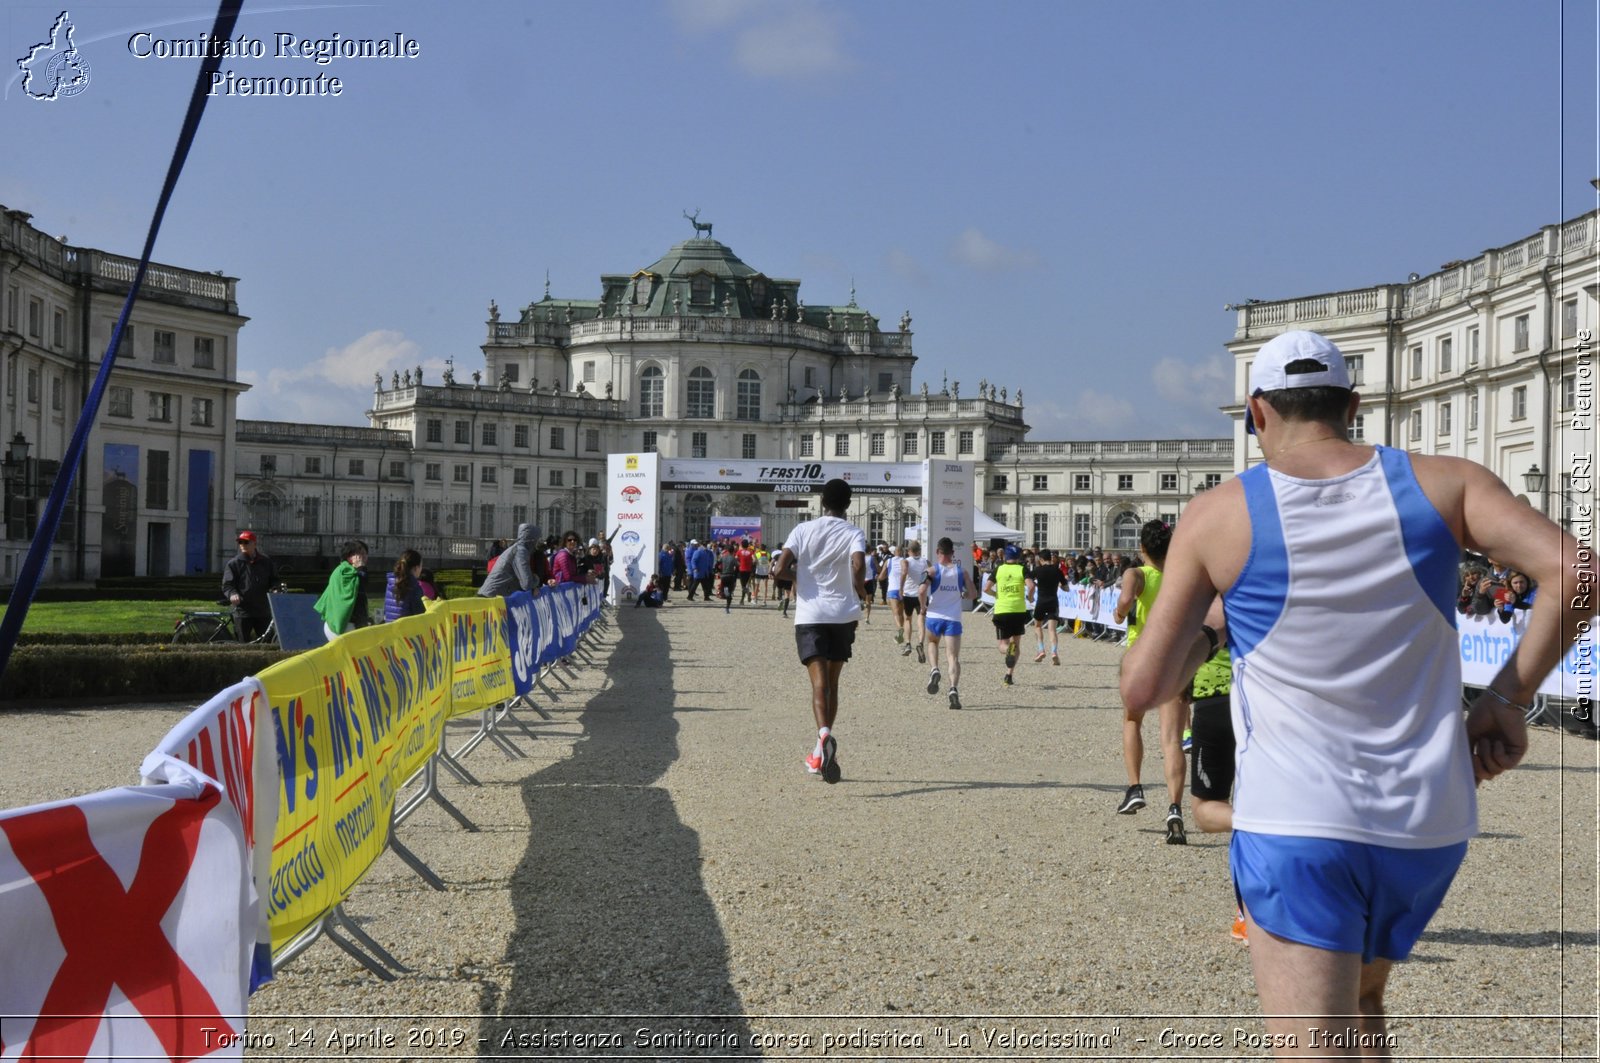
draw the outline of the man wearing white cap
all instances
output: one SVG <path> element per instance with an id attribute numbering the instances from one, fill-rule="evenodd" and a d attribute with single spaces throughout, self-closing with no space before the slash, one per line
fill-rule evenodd
<path id="1" fill-rule="evenodd" d="M 1532 607 L 1527 633 L 1463 720 L 1454 602 L 1462 547 L 1493 556 L 1554 589 L 1594 582 L 1594 564 L 1569 535 L 1513 495 L 1495 475 L 1473 462 L 1352 443 L 1347 429 L 1359 405 L 1339 348 L 1318 334 L 1294 330 L 1265 343 L 1251 367 L 1246 416 L 1266 460 L 1190 503 L 1167 553 L 1161 594 L 1122 668 L 1122 695 L 1128 709 L 1147 709 L 1176 694 L 1216 647 L 1219 633 L 1202 622 L 1219 592 L 1233 668 L 1231 711 L 1238 745 L 1230 865 L 1247 920 L 1255 977 L 1268 1031 L 1288 1054 L 1336 1043 L 1342 1052 L 1391 1047 L 1382 998 L 1392 964 L 1406 957 L 1441 902 L 1477 828 L 1474 786 L 1518 764 L 1527 748 L 1527 704 L 1594 608 L 1568 594 L 1542 594 Z"/>

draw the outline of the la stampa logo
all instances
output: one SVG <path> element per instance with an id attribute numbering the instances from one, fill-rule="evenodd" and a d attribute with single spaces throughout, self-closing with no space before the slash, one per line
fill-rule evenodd
<path id="1" fill-rule="evenodd" d="M 16 61 L 23 74 L 21 89 L 30 98 L 47 102 L 79 94 L 87 88 L 90 80 L 90 67 L 73 42 L 75 28 L 68 11 L 63 10 L 55 21 L 47 40 L 30 48 L 27 54 Z"/>

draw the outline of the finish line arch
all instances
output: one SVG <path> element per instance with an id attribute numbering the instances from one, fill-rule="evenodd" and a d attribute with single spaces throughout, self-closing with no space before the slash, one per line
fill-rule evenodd
<path id="1" fill-rule="evenodd" d="M 664 493 L 779 495 L 800 498 L 818 494 L 829 479 L 839 478 L 851 483 L 854 500 L 916 496 L 922 505 L 921 524 L 929 541 L 948 536 L 955 542 L 958 553 L 971 543 L 975 490 L 976 462 L 931 458 L 918 462 L 860 462 L 807 460 L 777 461 L 753 459 L 729 460 L 669 457 L 653 453 L 613 453 L 608 455 L 606 526 L 612 529 L 613 564 L 609 570 L 607 594 L 613 604 L 633 596 L 656 570 Z"/>

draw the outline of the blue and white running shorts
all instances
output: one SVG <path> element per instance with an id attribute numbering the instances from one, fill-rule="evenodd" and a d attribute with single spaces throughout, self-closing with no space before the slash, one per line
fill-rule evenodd
<path id="1" fill-rule="evenodd" d="M 941 637 L 962 635 L 962 623 L 958 620 L 948 620 L 931 617 L 927 617 L 924 623 L 925 629 L 928 634 Z"/>
<path id="2" fill-rule="evenodd" d="M 1439 907 L 1467 851 L 1467 842 L 1436 848 L 1406 849 L 1340 840 L 1262 834 L 1235 830 L 1230 847 L 1230 865 L 1237 897 L 1258 926 L 1283 939 L 1332 951 L 1359 953 L 1367 964 L 1379 957 L 1397 961 L 1405 960 Z"/>
<path id="3" fill-rule="evenodd" d="M 887 596 L 888 600 L 899 600 L 901 597 L 901 591 L 894 589 L 889 589 L 887 592 Z"/>

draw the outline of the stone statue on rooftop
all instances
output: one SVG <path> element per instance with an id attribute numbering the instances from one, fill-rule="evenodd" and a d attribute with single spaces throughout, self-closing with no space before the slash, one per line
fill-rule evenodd
<path id="1" fill-rule="evenodd" d="M 951 389 L 952 398 L 959 399 L 959 380 L 957 380 L 952 382 Z"/>
<path id="2" fill-rule="evenodd" d="M 401 378 L 399 372 L 395 371 L 392 375 L 391 386 L 394 389 L 398 389 L 401 385 Z"/>
<path id="3" fill-rule="evenodd" d="M 613 382 L 608 380 L 605 386 L 605 395 L 608 400 L 613 397 Z"/>
<path id="4" fill-rule="evenodd" d="M 900 332 L 909 332 L 912 319 L 908 310 L 902 313 L 900 321 Z"/>
<path id="5" fill-rule="evenodd" d="M 771 311 L 770 316 L 771 320 L 776 321 L 779 319 L 780 313 L 780 304 L 775 300 L 771 305 Z"/>
<path id="6" fill-rule="evenodd" d="M 417 386 L 421 386 L 423 383 L 423 375 L 422 366 L 418 365 L 414 371 L 414 382 Z"/>
<path id="7" fill-rule="evenodd" d="M 703 232 L 708 239 L 712 238 L 713 223 L 699 221 L 700 208 L 697 208 L 692 216 L 687 211 L 683 212 L 683 216 L 690 221 L 695 231 L 696 239 Z"/>
<path id="8" fill-rule="evenodd" d="M 674 295 L 672 302 L 674 314 L 681 315 L 682 309 L 682 295 L 681 292 Z"/>
<path id="9" fill-rule="evenodd" d="M 407 369 L 405 371 L 402 379 L 405 387 L 410 387 L 412 382 L 412 377 L 411 370 Z"/>
<path id="10" fill-rule="evenodd" d="M 795 319 L 796 323 L 803 323 L 805 315 L 805 305 L 803 300 L 797 300 L 795 311 Z"/>
<path id="11" fill-rule="evenodd" d="M 1003 385 L 1000 389 L 1000 401 L 1005 404 L 1007 397 L 1007 390 Z"/>
<path id="12" fill-rule="evenodd" d="M 500 316 L 499 309 L 495 300 L 491 299 L 488 306 L 489 315 L 491 323 L 498 323 Z"/>
<path id="13" fill-rule="evenodd" d="M 835 317 L 831 308 L 826 315 L 826 326 L 831 332 L 835 327 Z"/>
<path id="14" fill-rule="evenodd" d="M 728 317 L 732 316 L 733 303 L 732 303 L 731 293 L 725 295 L 722 302 L 722 313 L 724 317 Z"/>
<path id="15" fill-rule="evenodd" d="M 890 395 L 893 400 L 898 400 L 901 395 L 901 389 L 899 384 L 896 382 L 891 384 L 890 391 Z"/>
<path id="16" fill-rule="evenodd" d="M 1023 403 L 1023 390 L 1019 387 L 1016 391 L 1016 403 L 1020 408 Z"/>
<path id="17" fill-rule="evenodd" d="M 921 396 L 925 401 L 929 396 L 929 386 L 927 381 L 923 381 L 921 385 Z"/>

